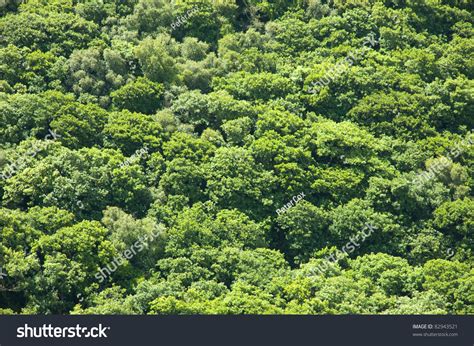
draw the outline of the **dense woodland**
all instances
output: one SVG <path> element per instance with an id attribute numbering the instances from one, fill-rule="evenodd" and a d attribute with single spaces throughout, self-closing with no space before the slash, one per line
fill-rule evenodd
<path id="1" fill-rule="evenodd" d="M 472 0 L 262 0 L 172 3 L 168 0 L 0 0 L 0 314 L 474 314 L 474 174 L 474 151 L 471 133 L 474 123 L 474 4 Z M 369 226 L 374 231 L 356 246 L 352 239 Z"/>

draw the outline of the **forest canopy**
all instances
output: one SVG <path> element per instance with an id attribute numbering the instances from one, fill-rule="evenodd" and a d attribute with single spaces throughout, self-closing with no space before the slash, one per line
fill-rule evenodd
<path id="1" fill-rule="evenodd" d="M 100 0 L 0 0 L 0 314 L 474 314 L 474 133 L 474 8 L 472 0 L 250 0 L 240 1 Z"/>

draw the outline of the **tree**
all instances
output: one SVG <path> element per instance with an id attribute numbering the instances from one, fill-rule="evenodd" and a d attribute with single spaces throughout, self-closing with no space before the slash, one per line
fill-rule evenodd
<path id="1" fill-rule="evenodd" d="M 277 222 L 278 227 L 284 237 L 284 245 L 287 249 L 285 251 L 295 263 L 302 263 L 307 261 L 313 254 L 317 250 L 322 248 L 327 245 L 333 240 L 328 234 L 329 218 L 326 212 L 308 202 L 303 200 L 285 212 L 278 215 Z"/>
<path id="2" fill-rule="evenodd" d="M 207 186 L 206 191 L 209 195 L 210 199 L 221 205 L 240 209 L 256 215 L 261 214 L 261 209 L 265 204 L 265 193 L 271 189 L 272 178 L 270 172 L 264 170 L 251 156 L 248 150 L 241 148 L 218 148 L 208 167 L 206 167 L 207 177 Z"/>
<path id="3" fill-rule="evenodd" d="M 283 97 L 292 92 L 295 88 L 291 80 L 287 78 L 269 73 L 250 74 L 250 73 L 241 72 L 239 73 L 235 73 L 225 78 L 215 78 L 213 86 L 215 89 L 224 90 L 228 92 L 235 97 L 246 100 L 266 100 Z"/>
<path id="4" fill-rule="evenodd" d="M 261 0 L 174 2 L 163 0 L 0 0 L 0 270 L 0 314 L 473 314 L 473 147 L 473 53 L 472 0 L 355 0 Z"/>
<path id="5" fill-rule="evenodd" d="M 176 61 L 170 53 L 170 50 L 174 49 L 173 45 L 175 44 L 169 36 L 162 35 L 155 39 L 148 38 L 144 40 L 136 47 L 135 54 L 140 64 L 145 76 L 153 82 L 172 82 L 176 77 L 177 69 L 175 65 Z"/>
<path id="6" fill-rule="evenodd" d="M 53 235 L 45 235 L 40 239 L 32 250 L 37 256 L 41 268 L 33 276 L 28 279 L 25 290 L 30 293 L 27 311 L 38 313 L 64 313 L 70 310 L 77 300 L 77 295 L 95 280 L 94 273 L 113 259 L 116 252 L 111 243 L 106 240 L 107 231 L 96 222 L 85 221 L 70 227 L 63 228 Z"/>
<path id="7" fill-rule="evenodd" d="M 130 111 L 148 114 L 154 113 L 160 106 L 164 89 L 162 85 L 158 83 L 154 83 L 140 76 L 136 81 L 127 84 L 115 91 L 111 93 L 112 101 L 115 107 L 119 109 L 126 109 Z"/>
<path id="8" fill-rule="evenodd" d="M 423 288 L 426 290 L 432 290 L 441 295 L 446 301 L 446 306 L 449 312 L 456 313 L 468 312 L 473 310 L 467 308 L 466 303 L 472 305 L 472 288 L 467 290 L 468 284 L 473 282 L 472 269 L 469 265 L 455 261 L 450 261 L 437 259 L 426 262 L 423 268 Z M 459 292 L 467 293 L 467 295 L 459 294 Z"/>
<path id="9" fill-rule="evenodd" d="M 130 156 L 146 146 L 151 150 L 160 148 L 162 143 L 161 132 L 162 134 L 162 128 L 151 116 L 139 113 L 131 112 L 127 110 L 122 111 L 109 114 L 108 122 L 104 126 L 102 135 L 106 138 L 104 142 L 106 146 L 119 149 L 125 154 Z"/>

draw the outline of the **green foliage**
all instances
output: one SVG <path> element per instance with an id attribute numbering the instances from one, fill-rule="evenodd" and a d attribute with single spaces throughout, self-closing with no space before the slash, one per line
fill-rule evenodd
<path id="1" fill-rule="evenodd" d="M 250 0 L 227 4 L 210 1 L 177 4 L 166 0 L 33 0 L 9 2 L 0 8 L 0 266 L 8 275 L 0 280 L 0 314 L 473 314 L 474 298 L 473 110 L 474 38 L 472 1 L 309 0 L 305 1 Z"/>
<path id="2" fill-rule="evenodd" d="M 156 149 L 161 146 L 161 135 L 162 129 L 160 125 L 154 121 L 153 117 L 139 113 L 133 113 L 125 109 L 124 111 L 111 113 L 108 118 L 108 123 L 104 126 L 102 135 L 106 138 L 104 145 L 119 149 L 126 155 L 131 155 L 138 150 L 146 146 Z"/>
<path id="3" fill-rule="evenodd" d="M 472 313 L 473 299 L 474 298 L 472 284 L 474 281 L 474 273 L 470 265 L 455 261 L 437 260 L 427 261 L 423 268 L 423 287 L 428 290 L 433 290 L 443 297 L 451 311 L 458 313 Z"/>
<path id="4" fill-rule="evenodd" d="M 126 109 L 135 112 L 139 112 L 147 114 L 153 113 L 161 106 L 161 99 L 164 89 L 161 84 L 152 82 L 140 76 L 136 81 L 126 84 L 119 89 L 111 93 L 112 102 L 118 109 Z"/>
<path id="5" fill-rule="evenodd" d="M 93 146 L 95 144 L 101 144 L 101 137 L 99 132 L 103 129 L 108 117 L 108 113 L 97 105 L 93 104 L 84 105 L 79 103 L 69 103 L 59 109 L 56 115 L 50 124 L 51 128 L 61 136 L 61 141 L 66 147 L 77 148 Z"/>
<path id="6" fill-rule="evenodd" d="M 157 82 L 172 82 L 176 77 L 177 69 L 175 65 L 177 63 L 171 54 L 170 56 L 170 51 L 172 48 L 173 42 L 169 37 L 162 35 L 155 39 L 148 38 L 142 41 L 135 49 L 135 54 L 140 64 L 145 76 L 152 81 Z"/>
<path id="7" fill-rule="evenodd" d="M 249 100 L 268 100 L 283 97 L 293 91 L 294 86 L 291 80 L 287 78 L 269 73 L 251 74 L 243 72 L 239 72 L 226 77 L 226 78 L 219 77 L 214 80 L 213 87 L 218 90 L 225 90 L 235 97 L 240 99 Z"/>

